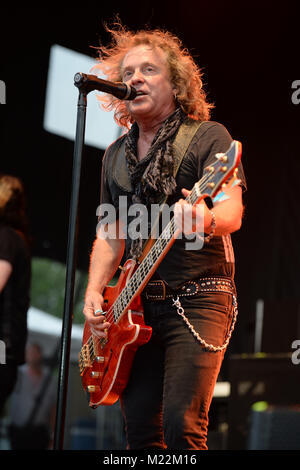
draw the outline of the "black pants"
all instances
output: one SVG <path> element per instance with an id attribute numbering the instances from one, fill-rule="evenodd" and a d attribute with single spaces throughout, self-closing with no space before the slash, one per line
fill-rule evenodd
<path id="1" fill-rule="evenodd" d="M 224 355 L 224 351 L 212 352 L 204 349 L 192 334 L 172 304 L 172 300 L 144 302 L 144 311 L 145 323 L 153 327 L 153 332 L 150 341 L 138 349 L 134 361 L 129 382 L 121 398 L 121 405 L 125 421 L 128 449 L 165 448 L 172 449 L 207 450 L 208 414 L 216 381 L 218 376 Z M 232 294 L 220 292 L 210 292 L 192 297 L 180 298 L 186 316 L 194 328 L 205 341 L 216 346 L 223 344 L 232 322 L 233 310 Z"/>

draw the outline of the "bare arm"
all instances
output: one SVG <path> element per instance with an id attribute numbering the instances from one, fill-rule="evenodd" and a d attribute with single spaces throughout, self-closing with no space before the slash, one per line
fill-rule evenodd
<path id="1" fill-rule="evenodd" d="M 11 275 L 12 271 L 12 264 L 5 260 L 0 260 L 0 293 L 1 293 L 5 286 L 8 280 Z"/>
<path id="2" fill-rule="evenodd" d="M 219 236 L 232 233 L 238 230 L 241 226 L 243 213 L 242 189 L 239 185 L 234 187 L 228 188 L 224 191 L 229 198 L 221 202 L 216 203 L 212 210 L 215 216 L 216 222 L 215 235 Z M 204 231 L 204 233 L 211 233 L 212 214 L 203 200 L 201 203 L 189 208 L 194 221 L 197 213 L 197 219 L 198 227 L 195 227 L 193 231 Z M 183 188 L 182 192 L 185 197 L 191 192 Z M 184 200 L 182 199 L 178 202 L 182 205 L 189 204 Z"/>
<path id="3" fill-rule="evenodd" d="M 97 237 L 94 243 L 91 257 L 89 275 L 89 279 L 85 297 L 85 303 L 83 312 L 92 332 L 100 336 L 105 336 L 104 330 L 109 326 L 109 323 L 105 322 L 105 318 L 102 314 L 95 316 L 95 311 L 102 310 L 103 300 L 102 292 L 111 280 L 117 269 L 123 256 L 124 248 L 124 239 L 118 237 L 114 238 L 101 238 Z M 115 229 L 111 232 L 118 234 L 121 229 L 119 222 L 117 220 Z"/>
<path id="4" fill-rule="evenodd" d="M 216 221 L 216 226 L 215 235 L 224 235 L 232 233 L 240 229 L 242 222 L 243 213 L 242 190 L 241 186 L 234 186 L 236 187 L 225 189 L 224 192 L 229 198 L 216 204 L 212 209 L 215 215 Z M 209 233 L 212 219 L 211 214 L 205 213 L 206 219 L 204 225 L 204 229 L 205 233 Z"/>

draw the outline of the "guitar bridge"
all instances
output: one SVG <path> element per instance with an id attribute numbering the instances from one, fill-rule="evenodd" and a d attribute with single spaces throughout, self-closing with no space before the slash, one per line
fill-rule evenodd
<path id="1" fill-rule="evenodd" d="M 81 349 L 81 350 L 78 357 L 79 359 L 79 365 L 80 373 L 82 374 L 86 368 L 92 367 L 92 363 L 90 355 L 89 343 L 86 343 Z"/>
<path id="2" fill-rule="evenodd" d="M 98 355 L 98 351 L 97 344 L 96 340 L 93 335 L 89 338 L 88 342 L 83 345 L 79 354 L 79 367 L 81 376 L 86 368 L 91 368 L 94 360 L 97 359 Z M 100 343 L 101 345 L 101 340 Z"/>

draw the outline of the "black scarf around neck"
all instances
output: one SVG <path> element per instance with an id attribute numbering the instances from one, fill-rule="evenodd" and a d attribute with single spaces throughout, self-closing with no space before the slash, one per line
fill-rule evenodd
<path id="1" fill-rule="evenodd" d="M 127 135 L 125 145 L 125 152 L 128 170 L 132 186 L 134 190 L 133 203 L 141 203 L 146 205 L 157 202 L 161 197 L 170 195 L 175 191 L 176 185 L 175 179 L 173 175 L 174 163 L 172 143 L 178 129 L 186 116 L 179 107 L 175 112 L 166 119 L 156 134 L 146 155 L 140 162 L 137 157 L 137 142 L 139 134 L 138 126 L 135 122 Z"/>
<path id="2" fill-rule="evenodd" d="M 179 128 L 186 116 L 179 107 L 164 122 L 156 134 L 146 155 L 142 160 L 138 160 L 137 153 L 137 142 L 139 134 L 138 126 L 135 122 L 127 134 L 125 142 L 125 154 L 128 172 L 134 193 L 132 199 L 133 204 L 144 204 L 149 210 L 151 204 L 157 203 L 161 201 L 162 197 L 168 196 L 174 193 L 176 188 L 176 183 L 174 175 L 174 160 L 172 143 Z M 137 240 L 133 240 L 131 244 L 130 256 L 136 258 L 140 256 L 142 252 L 142 242 L 141 237 Z"/>

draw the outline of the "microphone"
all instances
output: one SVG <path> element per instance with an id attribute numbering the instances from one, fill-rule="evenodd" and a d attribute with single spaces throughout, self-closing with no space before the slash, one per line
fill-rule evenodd
<path id="1" fill-rule="evenodd" d="M 112 82 L 98 78 L 96 75 L 92 75 L 86 74 L 80 72 L 75 74 L 74 79 L 74 85 L 80 88 L 85 88 L 87 92 L 95 90 L 111 94 L 119 99 L 124 100 L 132 100 L 136 97 L 137 93 L 136 89 L 122 82 Z"/>

